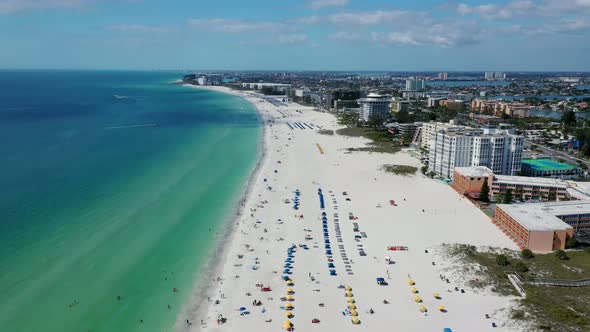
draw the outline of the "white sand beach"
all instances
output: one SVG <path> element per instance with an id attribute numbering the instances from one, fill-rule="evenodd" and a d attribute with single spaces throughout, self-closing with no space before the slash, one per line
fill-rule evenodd
<path id="1" fill-rule="evenodd" d="M 237 92 L 221 87 L 210 88 L 244 97 L 255 105 L 265 120 L 265 154 L 247 197 L 242 215 L 231 225 L 233 234 L 225 245 L 224 258 L 215 275 L 209 276 L 208 293 L 197 294 L 197 299 L 205 304 L 197 311 L 188 313 L 190 325 L 179 322 L 179 331 L 280 331 L 287 319 L 295 331 L 442 331 L 447 327 L 455 331 L 518 331 L 507 325 L 507 309 L 512 299 L 484 292 L 474 292 L 450 274 L 450 284 L 441 279 L 441 273 L 460 268 L 442 256 L 434 254 L 442 243 L 458 243 L 519 249 L 494 226 L 486 216 L 446 184 L 418 174 L 406 177 L 389 174 L 380 169 L 383 164 L 399 164 L 420 167 L 420 162 L 407 151 L 391 154 L 348 152 L 346 148 L 364 146 L 366 139 L 318 134 L 317 128 L 338 129 L 334 115 L 317 112 L 297 104 L 277 107 L 251 92 Z M 353 324 L 345 289 L 338 285 L 350 285 L 359 324 Z M 322 211 L 327 215 L 328 244 L 323 232 Z M 387 246 L 407 246 L 407 251 L 388 251 Z M 322 191 L 326 208 L 321 210 L 318 188 Z M 375 278 L 383 278 L 388 285 L 378 285 Z M 283 301 L 290 287 L 292 300 Z M 416 293 L 412 293 L 408 280 L 413 280 Z M 283 273 L 286 264 L 290 264 L 290 274 Z M 293 208 L 296 196 L 299 201 L 298 211 Z M 293 281 L 292 287 L 287 285 L 284 275 Z M 271 291 L 263 292 L 260 286 L 270 287 Z M 455 286 L 463 288 L 466 292 L 454 291 Z M 392 262 L 386 265 L 385 256 L 390 257 Z M 327 244 L 333 255 L 326 255 Z M 293 246 L 294 250 L 288 258 L 288 249 Z M 330 270 L 336 270 L 336 276 L 330 275 Z M 444 305 L 446 313 L 437 309 Z M 220 316 L 226 321 L 217 323 Z M 427 311 L 421 313 L 421 304 Z M 287 318 L 287 311 L 294 316 Z"/>

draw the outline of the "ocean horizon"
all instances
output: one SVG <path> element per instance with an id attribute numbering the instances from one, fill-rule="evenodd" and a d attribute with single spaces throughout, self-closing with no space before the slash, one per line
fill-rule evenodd
<path id="1" fill-rule="evenodd" d="M 239 198 L 259 156 L 262 127 L 254 106 L 242 98 L 212 91 L 189 88 L 170 83 L 181 78 L 183 73 L 126 71 L 2 71 L 0 78 L 0 182 L 4 187 L 0 195 L 0 296 L 0 331 L 170 331 L 183 307 L 191 297 L 191 290 L 215 243 L 216 235 L 232 216 Z"/>

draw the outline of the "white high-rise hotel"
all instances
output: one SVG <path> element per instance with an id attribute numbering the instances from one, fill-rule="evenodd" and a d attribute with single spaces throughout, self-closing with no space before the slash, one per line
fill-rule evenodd
<path id="1" fill-rule="evenodd" d="M 430 140 L 429 161 L 429 170 L 452 180 L 455 167 L 485 166 L 491 169 L 495 174 L 510 175 L 517 175 L 521 168 L 522 153 L 524 140 L 522 136 L 518 136 L 504 130 L 486 129 L 465 129 L 452 132 L 443 130 L 433 133 Z"/>
<path id="2" fill-rule="evenodd" d="M 378 94 L 374 93 L 370 93 L 366 98 L 362 98 L 357 101 L 360 106 L 359 118 L 364 121 L 367 122 L 372 115 L 377 116 L 384 119 L 387 118 L 389 109 L 390 97 L 382 96 Z"/>

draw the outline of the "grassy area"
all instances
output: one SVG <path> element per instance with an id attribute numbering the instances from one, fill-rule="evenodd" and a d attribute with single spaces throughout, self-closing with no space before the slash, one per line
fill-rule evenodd
<path id="1" fill-rule="evenodd" d="M 397 146 L 389 144 L 376 144 L 372 143 L 368 145 L 370 146 L 358 148 L 348 148 L 347 150 L 350 152 L 367 152 L 388 153 L 396 153 L 402 150 L 401 149 L 401 148 Z"/>
<path id="2" fill-rule="evenodd" d="M 372 142 L 367 145 L 369 146 L 358 148 L 348 148 L 347 150 L 351 152 L 366 152 L 389 153 L 396 153 L 401 151 L 401 147 L 393 142 L 391 137 L 383 130 L 376 130 L 372 128 L 360 127 L 356 127 L 352 128 L 343 128 L 336 130 L 336 134 L 344 136 L 357 137 L 363 137 L 371 140 Z"/>
<path id="3" fill-rule="evenodd" d="M 467 282 L 468 286 L 478 289 L 490 288 L 494 292 L 506 296 L 516 296 L 518 294 L 506 276 L 504 267 L 498 265 L 495 258 L 497 254 L 489 252 L 479 252 L 474 246 L 462 245 L 458 245 L 450 247 L 450 255 L 457 257 L 464 257 L 465 260 L 470 263 L 475 263 L 486 268 L 480 272 L 471 280 Z"/>
<path id="4" fill-rule="evenodd" d="M 389 137 L 385 131 L 381 130 L 376 130 L 372 128 L 362 127 L 355 127 L 351 128 L 342 128 L 335 131 L 339 135 L 355 137 L 364 137 L 369 139 L 375 142 L 391 142 L 391 137 Z"/>
<path id="5" fill-rule="evenodd" d="M 418 169 L 419 168 L 411 166 L 403 165 L 383 165 L 382 168 L 385 171 L 392 174 L 405 176 L 410 175 L 415 175 Z"/>
<path id="6" fill-rule="evenodd" d="M 492 286 L 494 291 L 503 295 L 512 295 L 516 294 L 506 276 L 505 272 L 517 272 L 525 279 L 539 278 L 544 279 L 560 279 L 575 280 L 590 277 L 590 252 L 580 251 L 567 251 L 568 260 L 559 260 L 553 253 L 541 255 L 537 254 L 532 258 L 524 259 L 520 252 L 506 250 L 495 252 L 479 252 L 473 247 L 464 245 L 454 246 L 452 254 L 460 255 L 471 263 L 477 263 L 485 268 L 478 283 L 469 283 L 474 287 Z M 514 319 L 528 319 L 537 329 L 568 332 L 590 331 L 590 287 L 570 288 L 548 287 L 533 286 L 525 284 L 526 298 L 521 300 L 522 312 L 513 312 Z M 498 255 L 504 255 L 507 259 L 507 264 L 503 266 L 498 264 Z M 527 271 L 522 270 L 524 265 Z"/>
<path id="7" fill-rule="evenodd" d="M 569 332 L 578 331 L 586 331 L 590 330 L 589 320 L 590 314 L 590 287 L 572 288 L 542 287 L 529 286 L 525 287 L 527 298 L 521 301 L 525 311 L 529 314 L 539 329 L 545 330 Z"/>
<path id="8" fill-rule="evenodd" d="M 322 129 L 318 131 L 319 134 L 326 135 L 334 135 L 334 131 L 332 130 Z"/>

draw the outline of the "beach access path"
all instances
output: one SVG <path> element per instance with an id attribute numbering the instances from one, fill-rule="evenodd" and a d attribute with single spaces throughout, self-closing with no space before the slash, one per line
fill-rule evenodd
<path id="1" fill-rule="evenodd" d="M 177 324 L 182 331 L 280 331 L 288 319 L 295 331 L 443 331 L 447 326 L 454 331 L 520 331 L 507 319 L 512 299 L 487 292 L 475 292 L 461 284 L 465 292 L 456 291 L 454 278 L 449 283 L 441 279 L 441 271 L 447 271 L 452 263 L 435 254 L 437 247 L 446 242 L 519 249 L 496 228 L 485 215 L 446 184 L 417 174 L 413 176 L 396 176 L 380 170 L 383 164 L 399 164 L 420 167 L 419 161 L 406 151 L 395 154 L 348 152 L 347 148 L 365 146 L 367 139 L 319 134 L 317 129 L 338 129 L 335 117 L 294 103 L 278 106 L 251 92 L 237 92 L 221 87 L 212 87 L 219 91 L 235 94 L 250 100 L 264 117 L 266 153 L 245 203 L 243 214 L 232 224 L 234 234 L 225 246 L 225 257 L 220 264 L 219 275 L 208 276 L 208 293 L 201 295 L 207 305 L 189 319 L 191 325 Z M 354 326 L 345 290 L 338 285 L 350 285 L 359 324 Z M 408 251 L 389 251 L 387 246 L 407 246 Z M 322 190 L 325 208 L 321 210 L 318 189 Z M 282 301 L 291 287 L 293 301 Z M 378 285 L 375 278 L 383 278 L 388 285 Z M 272 289 L 268 293 L 261 290 L 261 284 Z M 292 280 L 293 285 L 287 286 L 284 276 Z M 326 216 L 325 237 L 322 211 Z M 333 255 L 326 255 L 326 244 Z M 286 265 L 291 274 L 283 274 Z M 336 276 L 330 275 L 330 270 L 336 270 Z M 446 312 L 439 311 L 439 306 L 444 306 Z M 286 311 L 287 302 L 293 307 Z M 492 328 L 494 322 L 501 328 Z M 294 317 L 286 318 L 290 311 Z M 225 322 L 217 323 L 222 316 Z M 409 285 L 409 278 L 416 284 Z M 417 295 L 423 302 L 416 302 Z M 461 266 L 451 267 L 459 271 Z"/>

